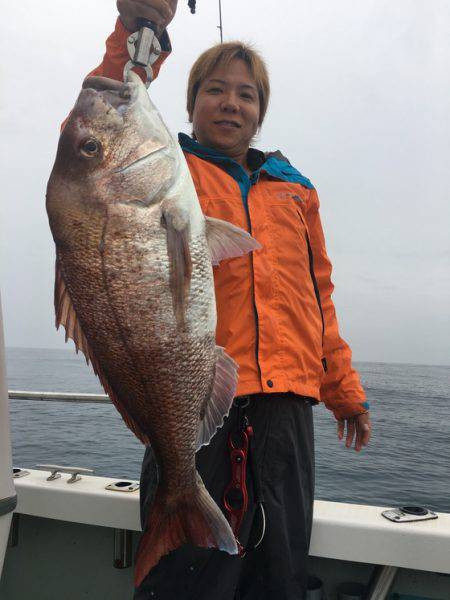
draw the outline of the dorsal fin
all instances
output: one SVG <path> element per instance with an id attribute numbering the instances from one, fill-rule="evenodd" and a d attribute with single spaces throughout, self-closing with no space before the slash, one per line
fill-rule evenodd
<path id="1" fill-rule="evenodd" d="M 65 341 L 67 342 L 69 338 L 73 340 L 75 344 L 76 352 L 80 350 L 83 352 L 87 363 L 91 362 L 94 372 L 98 376 L 105 391 L 121 415 L 126 424 L 137 437 L 146 445 L 150 442 L 148 436 L 140 429 L 136 423 L 129 415 L 120 400 L 114 392 L 108 382 L 82 328 L 81 324 L 78 318 L 63 277 L 62 271 L 57 258 L 55 269 L 55 295 L 54 295 L 56 319 L 56 329 L 61 325 L 65 328 Z"/>
<path id="2" fill-rule="evenodd" d="M 206 235 L 213 265 L 218 265 L 221 260 L 241 256 L 251 251 L 259 249 L 262 247 L 249 233 L 238 227 L 228 222 L 211 217 L 205 216 L 206 226 Z"/>

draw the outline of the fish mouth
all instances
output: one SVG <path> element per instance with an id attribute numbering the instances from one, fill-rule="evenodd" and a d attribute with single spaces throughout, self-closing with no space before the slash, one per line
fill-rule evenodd
<path id="1" fill-rule="evenodd" d="M 130 104 L 136 97 L 136 88 L 135 84 L 130 84 L 100 76 L 92 76 L 85 79 L 82 86 L 82 89 L 87 90 L 94 90 L 102 98 L 104 102 L 110 105 L 119 112 L 130 105 Z"/>
<path id="2" fill-rule="evenodd" d="M 82 99 L 80 103 L 83 114 L 92 114 L 103 118 L 107 114 L 109 121 L 116 119 L 118 127 L 123 125 L 127 117 L 134 121 L 132 112 L 136 112 L 136 119 L 146 133 L 138 136 L 140 143 L 136 147 L 132 143 L 132 149 L 123 160 L 123 164 L 114 169 L 114 173 L 124 173 L 135 170 L 158 154 L 166 149 L 170 141 L 170 134 L 165 130 L 166 135 L 160 135 L 152 110 L 155 110 L 148 97 L 146 88 L 137 74 L 130 72 L 130 79 L 128 83 L 100 76 L 87 77 L 82 84 Z"/>

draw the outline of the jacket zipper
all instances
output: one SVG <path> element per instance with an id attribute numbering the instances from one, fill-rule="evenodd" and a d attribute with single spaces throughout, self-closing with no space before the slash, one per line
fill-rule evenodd
<path id="1" fill-rule="evenodd" d="M 251 252 L 250 255 L 251 264 L 252 282 L 253 291 L 252 295 L 253 301 L 253 309 L 255 320 L 256 329 L 255 344 L 255 355 L 256 363 L 258 370 L 260 380 L 262 380 L 262 376 L 261 369 L 259 362 L 259 318 L 256 304 L 255 295 L 255 288 L 254 267 L 253 252 Z M 248 205 L 248 197 L 252 184 L 250 179 L 250 186 L 245 197 L 242 198 L 246 214 L 249 233 L 252 235 L 252 228 L 250 215 Z"/>

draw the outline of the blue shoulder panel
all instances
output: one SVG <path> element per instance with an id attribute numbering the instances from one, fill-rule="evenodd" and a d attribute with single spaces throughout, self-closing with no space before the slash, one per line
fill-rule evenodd
<path id="1" fill-rule="evenodd" d="M 269 175 L 288 182 L 298 183 L 309 189 L 314 189 L 314 187 L 310 180 L 304 176 L 294 167 L 289 162 L 280 159 L 274 156 L 270 156 L 261 168 L 261 169 L 266 171 Z"/>

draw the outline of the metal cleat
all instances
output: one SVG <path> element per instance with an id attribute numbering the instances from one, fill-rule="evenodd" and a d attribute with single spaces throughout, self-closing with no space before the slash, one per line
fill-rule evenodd
<path id="1" fill-rule="evenodd" d="M 71 474 L 71 477 L 67 481 L 67 483 L 74 483 L 82 479 L 80 474 L 87 475 L 92 474 L 95 470 L 91 469 L 75 467 L 66 467 L 57 465 L 43 464 L 39 464 L 41 465 L 36 465 L 36 469 L 40 470 L 51 471 L 51 475 L 47 477 L 47 481 L 53 481 L 61 477 L 61 473 Z"/>

